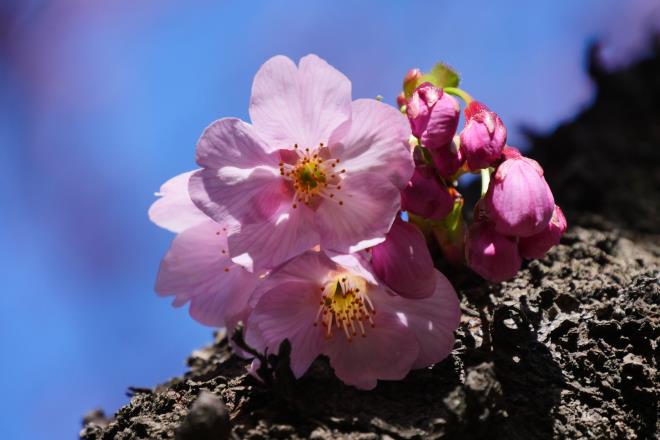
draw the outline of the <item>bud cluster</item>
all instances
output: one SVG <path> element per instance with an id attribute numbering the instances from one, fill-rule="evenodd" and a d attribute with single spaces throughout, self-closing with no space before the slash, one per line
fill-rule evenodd
<path id="1" fill-rule="evenodd" d="M 404 90 L 396 100 L 400 108 L 407 116 L 412 131 L 416 169 L 408 185 L 402 192 L 402 209 L 407 210 L 414 222 L 430 226 L 447 260 L 455 264 L 467 264 L 472 270 L 489 281 L 498 282 L 512 278 L 521 267 L 522 259 L 542 258 L 549 249 L 558 243 L 567 226 L 565 217 L 555 202 L 540 165 L 507 144 L 507 129 L 500 117 L 485 105 L 458 88 L 458 77 L 448 66 L 438 65 L 428 74 L 424 74 L 418 69 L 411 69 L 404 78 Z M 465 173 L 479 173 L 482 178 L 482 197 L 475 207 L 472 225 L 466 228 L 460 211 L 464 205 L 457 187 L 458 178 Z M 464 102 L 464 123 L 459 132 L 460 106 L 457 97 Z"/>

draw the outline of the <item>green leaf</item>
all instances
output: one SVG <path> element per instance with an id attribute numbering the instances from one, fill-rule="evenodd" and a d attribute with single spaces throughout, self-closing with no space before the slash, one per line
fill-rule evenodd
<path id="1" fill-rule="evenodd" d="M 423 75 L 416 81 L 412 81 L 404 84 L 404 92 L 406 97 L 409 98 L 417 87 L 424 82 L 429 82 L 438 88 L 451 87 L 458 87 L 460 80 L 458 73 L 445 63 L 437 63 L 431 70 Z"/>
<path id="2" fill-rule="evenodd" d="M 460 80 L 458 73 L 445 63 L 437 63 L 432 69 L 421 78 L 422 83 L 423 82 L 427 81 L 439 88 L 450 87 L 458 87 Z"/>

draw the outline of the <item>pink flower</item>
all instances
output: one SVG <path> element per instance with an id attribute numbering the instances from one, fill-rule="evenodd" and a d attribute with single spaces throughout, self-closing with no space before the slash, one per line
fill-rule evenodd
<path id="1" fill-rule="evenodd" d="M 257 276 L 231 261 L 227 242 L 227 235 L 234 226 L 229 224 L 223 226 L 210 219 L 195 207 L 188 194 L 188 181 L 193 172 L 188 172 L 172 178 L 161 187 L 161 198 L 152 205 L 149 211 L 149 217 L 156 224 L 177 233 L 168 252 L 162 260 L 156 284 L 156 291 L 160 296 L 174 295 L 174 306 L 179 307 L 190 301 L 190 315 L 199 322 L 205 325 L 217 327 L 226 327 L 231 332 L 239 321 L 245 319 L 248 309 L 248 301 L 256 285 Z"/>
<path id="2" fill-rule="evenodd" d="M 500 282 L 513 278 L 519 270 L 522 263 L 515 238 L 503 235 L 496 231 L 493 223 L 479 220 L 469 228 L 466 249 L 466 256 L 469 267 L 483 278 L 492 282 Z"/>
<path id="3" fill-rule="evenodd" d="M 555 206 L 552 218 L 548 225 L 540 232 L 529 237 L 524 237 L 519 240 L 519 247 L 522 257 L 528 259 L 534 259 L 541 258 L 554 246 L 559 244 L 560 240 L 567 228 L 567 223 L 564 215 L 559 206 Z"/>
<path id="4" fill-rule="evenodd" d="M 429 148 L 433 162 L 440 176 L 446 179 L 451 179 L 461 168 L 465 162 L 465 158 L 459 146 L 460 140 L 456 135 L 453 140 L 447 144 Z"/>
<path id="5" fill-rule="evenodd" d="M 413 299 L 426 298 L 432 296 L 435 290 L 435 271 L 432 258 L 429 251 L 424 237 L 417 227 L 398 218 L 394 223 L 387 235 L 385 241 L 371 248 L 371 263 L 374 273 L 389 287 L 401 296 Z"/>
<path id="6" fill-rule="evenodd" d="M 552 193 L 543 176 L 543 170 L 535 160 L 512 154 L 512 158 L 506 160 L 500 164 L 491 179 L 489 190 L 485 198 L 486 206 L 498 232 L 507 235 L 523 237 L 528 237 L 542 231 L 549 223 L 553 213 L 555 205 Z"/>
<path id="7" fill-rule="evenodd" d="M 413 135 L 420 139 L 423 146 L 432 149 L 442 147 L 450 143 L 455 133 L 458 123 L 460 108 L 458 102 L 451 96 L 445 93 L 440 89 L 427 82 L 420 85 L 414 92 L 408 101 L 406 111 L 411 127 Z"/>
<path id="8" fill-rule="evenodd" d="M 466 124 L 460 135 L 461 147 L 465 156 L 469 169 L 473 171 L 493 166 L 500 157 L 506 142 L 507 131 L 505 126 L 497 114 L 491 111 L 484 105 L 473 100 L 465 109 Z"/>
<path id="9" fill-rule="evenodd" d="M 402 192 L 401 197 L 402 209 L 423 217 L 434 220 L 441 220 L 447 216 L 451 211 L 453 206 L 453 199 L 445 185 L 439 181 L 432 168 L 425 166 L 417 166 L 410 181 Z"/>
<path id="10" fill-rule="evenodd" d="M 246 341 L 256 348 L 271 353 L 276 352 L 284 338 L 291 342 L 291 367 L 296 378 L 301 376 L 320 353 L 327 355 L 337 377 L 346 383 L 362 389 L 374 389 L 378 380 L 398 380 L 406 376 L 410 369 L 428 366 L 445 358 L 451 351 L 454 339 L 453 332 L 457 327 L 460 315 L 459 303 L 453 288 L 443 275 L 435 271 L 436 287 L 433 295 L 425 299 L 410 300 L 391 294 L 385 286 L 379 284 L 364 262 L 353 256 L 343 256 L 335 262 L 322 253 L 309 251 L 285 264 L 266 279 L 255 294 L 256 305 L 247 322 Z"/>
<path id="11" fill-rule="evenodd" d="M 375 100 L 365 99 L 351 102 L 351 83 L 345 76 L 314 54 L 301 59 L 298 67 L 287 57 L 277 56 L 266 62 L 255 76 L 249 110 L 253 125 L 231 118 L 218 120 L 205 130 L 197 146 L 197 162 L 203 169 L 192 176 L 189 188 L 192 200 L 206 214 L 221 224 L 230 216 L 238 221 L 241 229 L 228 237 L 232 256 L 247 254 L 256 269 L 275 266 L 317 245 L 340 252 L 353 252 L 383 241 L 400 207 L 399 192 L 409 180 L 413 167 L 408 141 L 410 131 L 405 119 L 398 110 Z"/>

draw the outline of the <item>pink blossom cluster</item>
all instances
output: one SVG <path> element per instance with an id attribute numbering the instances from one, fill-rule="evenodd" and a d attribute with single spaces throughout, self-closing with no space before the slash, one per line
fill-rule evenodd
<path id="1" fill-rule="evenodd" d="M 177 176 L 165 183 L 149 212 L 152 222 L 177 234 L 161 263 L 155 289 L 162 296 L 174 295 L 174 306 L 188 304 L 191 316 L 204 325 L 226 327 L 231 334 L 241 321 L 244 326 L 244 341 L 254 353 L 276 353 L 284 341 L 290 342 L 290 365 L 295 376 L 300 378 L 319 355 L 326 355 L 338 379 L 364 390 L 374 388 L 379 380 L 401 380 L 412 369 L 427 367 L 449 356 L 460 317 L 458 296 L 447 278 L 435 268 L 427 241 L 437 239 L 445 259 L 455 264 L 465 263 L 485 279 L 497 282 L 514 276 L 524 258 L 539 258 L 558 241 L 567 224 L 555 203 L 538 164 L 506 145 L 506 128 L 499 117 L 458 88 L 454 72 L 441 66 L 429 76 L 413 70 L 406 77 L 399 110 L 374 99 L 352 100 L 350 80 L 316 55 L 308 55 L 297 64 L 280 55 L 269 60 L 256 72 L 249 107 L 250 124 L 235 118 L 220 118 L 205 129 L 196 146 L 197 169 Z M 462 200 L 455 179 L 470 171 L 490 177 L 488 189 L 475 209 L 475 220 L 467 232 L 463 227 Z M 456 135 L 461 109 L 453 94 L 466 100 L 464 128 Z M 236 346 L 238 354 L 250 355 Z"/>
<path id="2" fill-rule="evenodd" d="M 319 57 L 309 54 L 297 64 L 279 55 L 266 62 L 255 76 L 249 110 L 251 124 L 231 117 L 217 120 L 206 129 L 197 143 L 196 158 L 199 169 L 178 176 L 165 183 L 149 212 L 153 222 L 177 234 L 161 265 L 155 290 L 162 295 L 174 295 L 174 306 L 190 303 L 190 315 L 205 325 L 226 327 L 230 332 L 243 321 L 245 342 L 260 353 L 277 353 L 281 342 L 288 340 L 291 347 L 290 358 L 292 373 L 299 378 L 319 355 L 326 355 L 338 378 L 363 390 L 375 387 L 378 380 L 401 380 L 411 369 L 427 367 L 449 356 L 460 317 L 458 296 L 446 277 L 435 269 L 424 237 L 417 227 L 400 219 L 401 195 L 414 171 L 408 120 L 395 108 L 373 99 L 351 100 L 351 81 Z"/>

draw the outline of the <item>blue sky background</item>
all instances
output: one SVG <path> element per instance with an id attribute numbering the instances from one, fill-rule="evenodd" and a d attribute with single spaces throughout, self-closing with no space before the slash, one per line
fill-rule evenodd
<path id="1" fill-rule="evenodd" d="M 500 114 L 509 127 L 511 143 L 522 146 L 521 125 L 548 131 L 589 103 L 594 91 L 585 73 L 585 50 L 589 41 L 604 41 L 603 56 L 609 65 L 622 65 L 642 53 L 651 28 L 660 29 L 660 12 L 656 0 L 570 0 L 446 2 L 321 1 L 194 1 L 148 0 L 76 1 L 3 0 L 0 6 L 0 262 L 3 289 L 0 310 L 0 415 L 0 439 L 76 439 L 82 414 L 98 405 L 111 413 L 128 400 L 123 393 L 129 385 L 151 386 L 183 371 L 186 354 L 209 341 L 211 330 L 194 323 L 184 310 L 176 310 L 152 292 L 159 260 L 173 237 L 149 223 L 146 212 L 163 180 L 194 167 L 194 144 L 205 125 L 222 116 L 246 117 L 252 76 L 267 58 L 282 53 L 296 59 L 313 51 L 344 72 L 353 82 L 353 97 L 383 97 L 392 104 L 408 67 L 428 68 L 441 59 L 460 70 L 465 88 Z"/>

